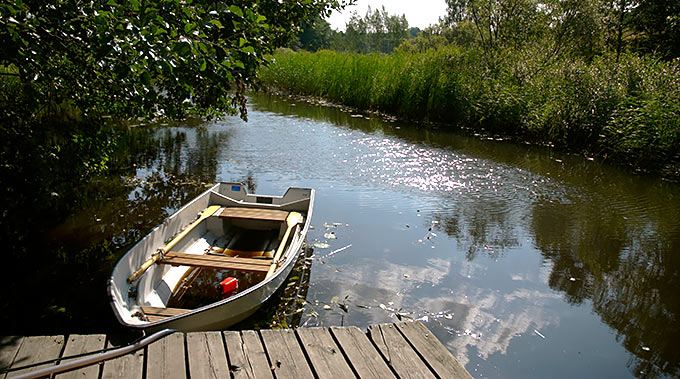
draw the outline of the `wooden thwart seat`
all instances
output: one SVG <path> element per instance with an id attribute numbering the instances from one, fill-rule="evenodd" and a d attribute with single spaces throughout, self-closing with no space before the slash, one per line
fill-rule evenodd
<path id="1" fill-rule="evenodd" d="M 190 311 L 190 309 L 176 308 L 163 308 L 147 306 L 141 306 L 141 310 L 150 322 L 154 322 L 170 317 L 185 313 Z"/>
<path id="2" fill-rule="evenodd" d="M 248 219 L 259 220 L 285 222 L 289 212 L 280 210 L 247 208 L 231 207 L 226 207 L 219 215 L 219 217 L 224 218 Z"/>
<path id="3" fill-rule="evenodd" d="M 212 255 L 205 255 L 191 254 L 171 251 L 165 254 L 157 263 L 179 266 L 188 266 L 195 267 L 245 271 L 256 272 L 267 272 L 272 264 L 272 258 L 260 258 L 262 259 Z"/>

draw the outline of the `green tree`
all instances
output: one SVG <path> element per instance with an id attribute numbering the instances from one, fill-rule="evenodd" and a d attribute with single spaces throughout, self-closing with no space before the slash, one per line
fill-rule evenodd
<path id="1" fill-rule="evenodd" d="M 291 44 L 291 48 L 296 49 L 302 49 L 310 51 L 316 51 L 320 49 L 325 49 L 330 47 L 331 39 L 333 33 L 328 22 L 321 17 L 319 15 L 311 21 L 303 23 L 300 31 L 297 35 L 297 38 Z"/>
<path id="2" fill-rule="evenodd" d="M 305 0 L 299 1 L 253 0 L 214 1 L 200 0 L 16 0 L 0 3 L 0 163 L 0 199 L 0 239 L 20 241 L 22 230 L 39 230 L 44 223 L 64 216 L 66 206 L 75 199 L 76 186 L 105 168 L 115 141 L 113 123 L 123 120 L 183 119 L 189 117 L 211 118 L 236 113 L 247 119 L 244 91 L 274 48 L 287 45 L 303 21 L 325 15 L 349 2 L 345 0 Z M 10 244 L 9 250 L 21 255 L 22 242 Z M 42 216 L 26 217 L 27 209 Z"/>
<path id="3" fill-rule="evenodd" d="M 211 117 L 239 111 L 245 117 L 243 90 L 273 48 L 285 45 L 295 34 L 300 23 L 316 15 L 326 16 L 332 8 L 340 6 L 340 0 L 310 0 L 299 2 L 269 0 L 217 2 L 205 1 L 157 0 L 153 1 L 75 0 L 46 2 L 18 0 L 0 5 L 0 65 L 7 69 L 5 74 L 18 78 L 21 90 L 27 94 L 28 110 L 35 116 L 49 104 L 69 103 L 86 115 L 103 114 L 124 118 L 141 117 L 160 117 L 183 118 L 189 115 Z"/>
<path id="4" fill-rule="evenodd" d="M 528 41 L 535 40 L 540 32 L 542 24 L 539 19 L 543 16 L 536 1 L 532 0 L 446 0 L 447 6 L 447 15 L 443 21 L 448 25 L 457 25 L 466 21 L 473 22 L 482 46 L 488 51 L 497 50 L 507 47 L 519 47 Z"/>
<path id="5" fill-rule="evenodd" d="M 409 30 L 408 23 L 404 15 L 399 16 L 395 15 L 389 15 L 384 7 L 374 10 L 369 6 L 367 12 L 363 18 L 357 12 L 353 12 L 346 26 L 346 32 L 340 36 L 342 40 L 333 44 L 337 50 L 351 51 L 362 53 L 370 53 L 375 52 L 390 53 L 403 41 L 409 37 Z"/>
<path id="6" fill-rule="evenodd" d="M 676 1 L 658 0 L 641 0 L 637 6 L 631 10 L 631 19 L 629 25 L 634 33 L 631 43 L 634 49 L 643 53 L 653 53 L 668 59 L 676 58 L 680 58 L 680 2 Z"/>

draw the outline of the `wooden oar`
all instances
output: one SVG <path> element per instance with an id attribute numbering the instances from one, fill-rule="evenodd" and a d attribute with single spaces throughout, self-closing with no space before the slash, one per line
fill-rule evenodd
<path id="1" fill-rule="evenodd" d="M 214 214 L 222 206 L 218 205 L 213 205 L 206 208 L 202 213 L 200 217 L 186 228 L 171 241 L 162 248 L 161 251 L 155 253 L 134 272 L 130 276 L 127 280 L 130 283 L 137 279 L 152 265 L 161 258 L 162 254 L 167 253 L 176 244 L 197 226 L 204 220 Z"/>
<path id="2" fill-rule="evenodd" d="M 285 246 L 290 233 L 293 227 L 302 222 L 303 217 L 300 213 L 294 212 L 290 212 L 286 220 L 287 225 L 287 229 L 284 235 L 273 259 L 272 264 L 269 269 L 265 277 L 265 279 L 269 278 L 273 274 L 276 269 L 278 265 L 278 261 L 280 258 Z"/>

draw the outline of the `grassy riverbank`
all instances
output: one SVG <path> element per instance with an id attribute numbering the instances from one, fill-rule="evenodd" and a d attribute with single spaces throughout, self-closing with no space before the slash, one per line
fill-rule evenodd
<path id="1" fill-rule="evenodd" d="M 438 122 L 545 144 L 572 151 L 595 155 L 651 171 L 675 170 L 680 159 L 680 65 L 632 55 L 622 55 L 618 61 L 611 55 L 599 56 L 589 63 L 572 59 L 549 64 L 528 52 L 508 54 L 489 60 L 481 51 L 450 46 L 421 52 L 396 52 L 390 55 L 367 55 L 326 51 L 316 52 L 283 52 L 274 56 L 276 62 L 260 71 L 259 80 L 264 87 L 296 94 L 322 97 L 335 102 L 365 110 L 376 110 L 412 120 Z"/>

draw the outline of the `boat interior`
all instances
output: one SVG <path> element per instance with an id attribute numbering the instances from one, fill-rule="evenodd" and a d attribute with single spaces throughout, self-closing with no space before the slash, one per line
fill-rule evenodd
<path id="1" fill-rule="evenodd" d="M 294 225 L 287 221 L 292 212 L 276 209 L 267 209 L 240 207 L 219 207 L 214 213 L 196 225 L 182 238 L 178 241 L 155 262 L 157 267 L 151 275 L 160 278 L 151 290 L 139 295 L 138 302 L 141 306 L 141 313 L 136 316 L 146 321 L 155 321 L 180 314 L 188 311 L 235 295 L 255 285 L 271 275 L 286 258 L 286 253 L 296 231 L 303 226 L 302 219 Z M 238 285 L 236 289 L 228 291 L 220 284 L 226 278 L 235 278 Z M 281 250 L 280 256 L 275 259 L 277 250 Z"/>

